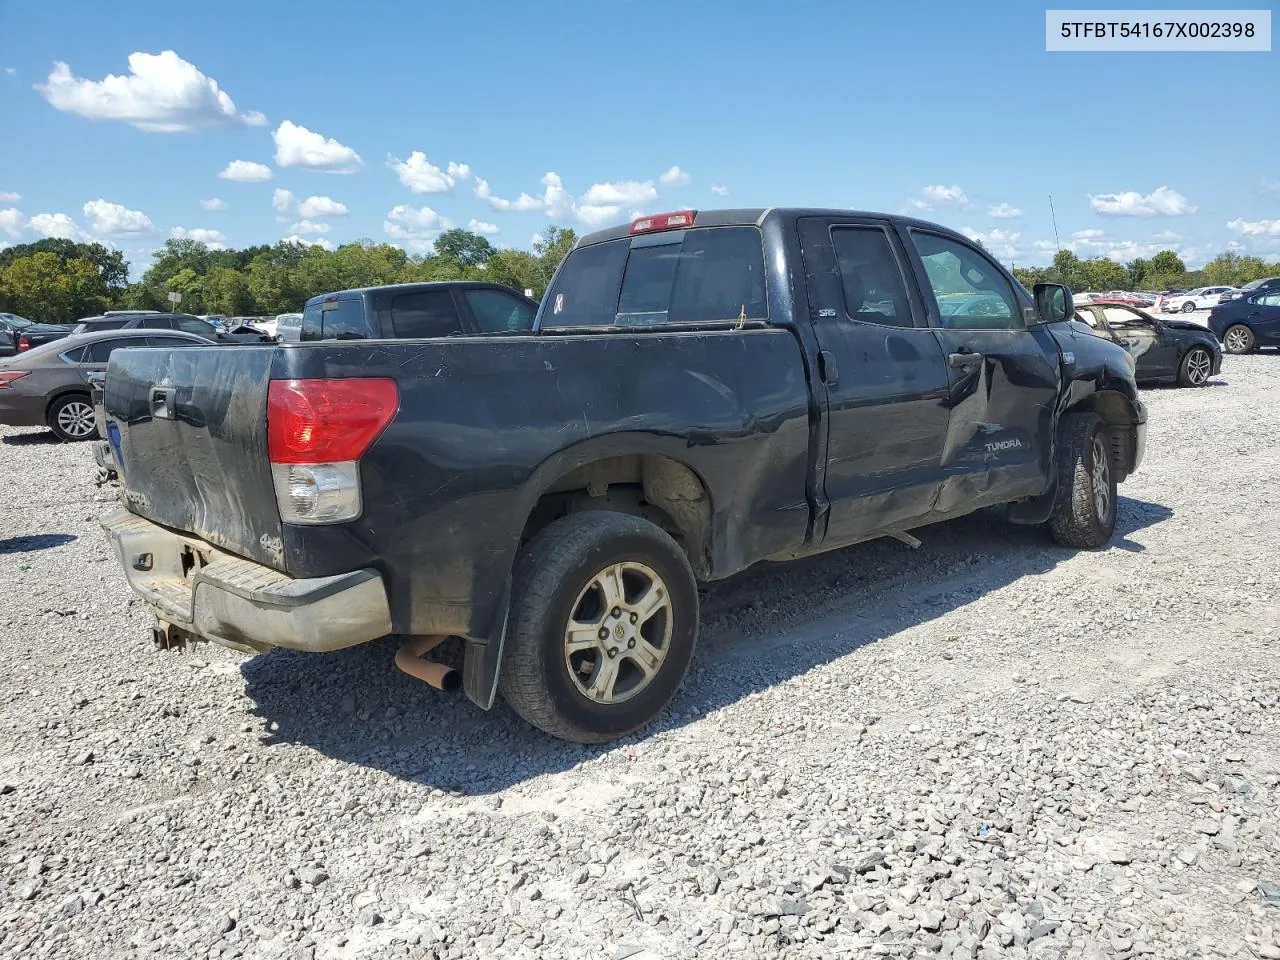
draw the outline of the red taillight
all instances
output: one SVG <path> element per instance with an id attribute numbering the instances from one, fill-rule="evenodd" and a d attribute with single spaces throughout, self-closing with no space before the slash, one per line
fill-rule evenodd
<path id="1" fill-rule="evenodd" d="M 630 227 L 630 233 L 635 234 L 692 227 L 697 212 L 693 210 L 682 211 L 641 217 L 633 221 Z"/>
<path id="2" fill-rule="evenodd" d="M 0 372 L 0 389 L 8 389 L 13 382 L 28 375 L 28 371 L 13 371 L 11 372 Z"/>
<path id="3" fill-rule="evenodd" d="M 21 352 L 29 350 L 32 347 L 28 337 L 24 336 L 20 336 L 18 346 L 18 351 Z"/>
<path id="4" fill-rule="evenodd" d="M 399 405 L 399 392 L 394 380 L 383 378 L 352 378 L 348 379 L 308 379 L 274 380 L 270 382 L 267 413 L 269 458 L 272 463 L 283 464 L 339 463 L 359 460 L 394 417 Z"/>

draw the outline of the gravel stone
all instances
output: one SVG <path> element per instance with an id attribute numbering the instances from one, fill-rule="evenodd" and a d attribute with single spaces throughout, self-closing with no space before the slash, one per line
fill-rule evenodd
<path id="1" fill-rule="evenodd" d="M 0 655 L 0 868 L 5 892 L 0 955 L 45 960 L 189 956 L 203 960 L 610 957 L 634 946 L 630 959 L 913 957 L 1149 959 L 1273 957 L 1280 924 L 1280 608 L 1280 441 L 1275 356 L 1230 357 L 1211 388 L 1143 390 L 1151 414 L 1146 463 L 1120 490 L 1117 539 L 1104 550 L 1074 553 L 987 513 L 921 529 L 918 551 L 890 539 L 744 574 L 702 590 L 700 647 L 670 714 L 646 732 L 591 749 L 551 740 L 522 724 L 501 703 L 487 713 L 394 671 L 394 639 L 318 657 L 282 651 L 251 658 L 209 645 L 170 655 L 151 648 L 149 614 L 132 596 L 97 522 L 120 488 L 95 485 L 87 447 L 49 442 L 47 431 L 0 427 Z"/>

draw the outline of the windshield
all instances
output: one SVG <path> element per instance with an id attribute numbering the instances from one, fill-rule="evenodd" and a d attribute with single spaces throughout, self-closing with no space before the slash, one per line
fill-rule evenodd
<path id="1" fill-rule="evenodd" d="M 0 315 L 0 320 L 2 320 L 9 326 L 15 329 L 23 329 L 32 325 L 32 322 L 22 317 L 13 314 L 5 313 Z"/>

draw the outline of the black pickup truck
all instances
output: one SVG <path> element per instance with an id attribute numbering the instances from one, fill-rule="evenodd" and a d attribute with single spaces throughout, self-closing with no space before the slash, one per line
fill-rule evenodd
<path id="1" fill-rule="evenodd" d="M 675 694 L 690 661 L 698 626 L 696 582 L 723 578 L 763 560 L 780 561 L 890 535 L 1001 504 L 1013 523 L 1044 524 L 1061 545 L 1098 549 L 1112 537 L 1117 486 L 1142 460 L 1146 419 L 1129 354 L 1076 321 L 1067 288 L 1040 284 L 1032 296 L 978 245 L 939 225 L 891 216 L 830 210 L 750 209 L 658 214 L 582 238 L 556 273 L 531 330 L 489 335 L 116 352 L 109 363 L 105 399 L 122 475 L 124 506 L 103 519 L 133 587 L 157 614 L 155 641 L 166 648 L 202 638 L 251 653 L 278 646 L 325 652 L 394 634 L 405 639 L 396 664 L 439 687 L 460 686 L 483 709 L 501 692 L 518 714 L 556 736 L 588 743 L 618 737 L 653 720 Z M 422 655 L 448 635 L 466 638 L 462 676 Z"/>

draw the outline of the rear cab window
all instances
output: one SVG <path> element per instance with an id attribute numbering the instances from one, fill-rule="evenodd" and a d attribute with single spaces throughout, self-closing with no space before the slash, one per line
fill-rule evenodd
<path id="1" fill-rule="evenodd" d="M 586 327 L 625 327 L 696 324 L 725 324 L 768 319 L 762 236 L 755 226 L 693 228 L 609 240 L 573 251 L 548 291 L 540 325 L 545 328 Z"/>
<path id="2" fill-rule="evenodd" d="M 363 297 L 351 297 L 326 299 L 306 304 L 299 339 L 305 341 L 344 339 L 368 339 L 376 336 L 368 321 Z"/>

